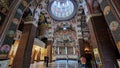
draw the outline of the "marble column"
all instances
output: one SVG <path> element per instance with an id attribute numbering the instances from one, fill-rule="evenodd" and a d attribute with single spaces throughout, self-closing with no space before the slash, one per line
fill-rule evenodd
<path id="1" fill-rule="evenodd" d="M 30 21 L 25 23 L 23 33 L 18 47 L 16 55 L 14 58 L 13 63 L 11 67 L 12 68 L 30 68 L 31 60 L 32 49 L 33 47 L 34 39 L 36 35 L 36 29 L 37 27 L 34 21 Z"/>

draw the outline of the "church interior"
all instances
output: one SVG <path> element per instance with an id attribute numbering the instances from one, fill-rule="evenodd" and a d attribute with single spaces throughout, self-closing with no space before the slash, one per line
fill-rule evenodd
<path id="1" fill-rule="evenodd" d="M 0 68 L 120 68 L 120 0 L 0 0 Z M 85 63 L 85 67 L 82 67 L 82 64 L 81 57 L 84 56 L 86 60 Z M 48 62 L 48 64 L 46 67 L 47 61 L 46 63 L 46 58 Z"/>

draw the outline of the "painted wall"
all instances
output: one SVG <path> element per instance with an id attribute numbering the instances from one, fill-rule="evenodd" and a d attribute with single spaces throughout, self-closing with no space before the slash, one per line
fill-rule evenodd
<path id="1" fill-rule="evenodd" d="M 120 5 L 117 3 L 120 3 L 120 1 L 119 0 L 113 1 L 115 0 L 100 0 L 99 3 L 102 10 L 106 19 L 108 25 L 110 29 L 115 42 L 119 51 L 120 54 L 120 6 L 119 8 Z"/>

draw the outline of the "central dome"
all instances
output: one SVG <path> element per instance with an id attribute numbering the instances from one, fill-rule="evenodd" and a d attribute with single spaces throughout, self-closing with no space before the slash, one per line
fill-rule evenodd
<path id="1" fill-rule="evenodd" d="M 67 20 L 71 18 L 75 15 L 76 11 L 76 8 L 77 6 L 74 1 L 70 0 L 54 0 L 54 2 L 53 0 L 49 6 L 48 10 L 50 14 L 51 17 L 56 20 Z"/>

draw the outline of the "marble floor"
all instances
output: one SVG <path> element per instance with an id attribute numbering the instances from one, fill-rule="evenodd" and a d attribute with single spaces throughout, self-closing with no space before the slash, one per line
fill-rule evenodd
<path id="1" fill-rule="evenodd" d="M 35 63 L 30 65 L 30 68 L 77 68 L 81 68 L 79 63 L 77 61 L 73 60 L 67 60 L 69 61 L 65 60 L 58 60 L 54 62 L 48 64 L 48 67 L 46 67 L 45 63 L 43 62 L 35 62 Z"/>

